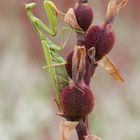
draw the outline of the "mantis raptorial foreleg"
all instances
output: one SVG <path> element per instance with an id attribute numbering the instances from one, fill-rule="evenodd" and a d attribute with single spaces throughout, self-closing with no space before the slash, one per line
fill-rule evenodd
<path id="1" fill-rule="evenodd" d="M 50 26 L 50 28 L 44 24 L 41 20 L 33 15 L 33 8 L 35 7 L 36 3 L 31 3 L 26 5 L 27 15 L 34 28 L 38 34 L 40 39 L 42 40 L 43 38 L 44 40 L 43 36 L 44 38 L 42 31 L 44 31 L 50 35 L 53 36 L 55 36 L 57 31 L 56 32 L 57 18 L 57 12 L 53 6 L 51 1 L 45 0 L 44 3 L 44 7 L 47 14 Z"/>

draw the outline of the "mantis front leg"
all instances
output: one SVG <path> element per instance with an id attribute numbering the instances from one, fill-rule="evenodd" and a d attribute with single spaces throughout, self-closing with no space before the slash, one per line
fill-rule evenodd
<path id="1" fill-rule="evenodd" d="M 53 36 L 55 36 L 57 32 L 56 28 L 57 24 L 57 13 L 55 5 L 50 1 L 49 0 L 45 0 L 44 2 L 44 6 L 46 13 L 47 14 L 50 26 L 50 28 L 44 24 L 41 20 L 33 15 L 33 8 L 35 7 L 36 3 L 31 3 L 26 5 L 27 15 L 29 19 L 33 26 L 33 27 L 36 31 L 38 35 L 41 40 L 45 39 L 45 37 L 43 33 L 41 32 L 44 31 L 50 35 Z"/>
<path id="2" fill-rule="evenodd" d="M 43 40 L 46 38 L 44 35 L 42 31 L 44 31 L 48 34 L 52 36 L 55 36 L 57 32 L 56 25 L 57 27 L 57 15 L 60 14 L 66 15 L 64 14 L 58 10 L 57 9 L 54 4 L 50 1 L 49 0 L 45 0 L 44 2 L 44 6 L 46 13 L 47 14 L 50 26 L 50 28 L 43 23 L 42 21 L 33 15 L 33 9 L 36 4 L 35 3 L 31 3 L 26 5 L 27 13 L 29 19 L 37 33 L 40 39 Z M 64 37 L 64 32 L 67 30 L 71 31 L 70 32 L 66 39 L 62 44 L 61 42 L 61 46 L 55 46 L 55 49 L 59 50 L 64 49 L 65 46 L 73 31 L 75 31 L 77 30 L 71 29 L 73 28 L 63 27 L 62 34 L 63 39 Z M 80 31 L 76 31 L 78 32 L 80 32 Z M 49 40 L 48 40 L 49 42 L 51 41 Z"/>

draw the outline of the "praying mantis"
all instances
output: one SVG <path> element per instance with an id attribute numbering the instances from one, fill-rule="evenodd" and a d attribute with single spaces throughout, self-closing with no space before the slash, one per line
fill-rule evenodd
<path id="1" fill-rule="evenodd" d="M 47 68 L 52 84 L 56 94 L 55 99 L 56 102 L 58 107 L 60 107 L 59 98 L 60 93 L 63 88 L 67 85 L 68 85 L 68 76 L 64 64 L 65 66 L 66 62 L 65 59 L 58 54 L 60 50 L 62 50 L 64 46 L 60 46 L 53 43 L 50 39 L 46 37 L 45 33 L 46 33 L 51 36 L 55 36 L 57 32 L 56 25 L 57 27 L 57 16 L 58 12 L 55 6 L 52 2 L 48 0 L 44 0 L 44 8 L 46 12 L 48 19 L 48 20 L 50 24 L 50 28 L 47 26 L 39 19 L 33 15 L 33 8 L 34 8 L 36 4 L 35 3 L 31 3 L 27 4 L 26 5 L 25 7 L 27 11 L 27 15 L 33 27 L 38 35 L 40 41 L 44 52 L 46 63 L 47 66 L 44 66 L 44 68 Z M 60 66 L 62 67 L 59 67 Z"/>

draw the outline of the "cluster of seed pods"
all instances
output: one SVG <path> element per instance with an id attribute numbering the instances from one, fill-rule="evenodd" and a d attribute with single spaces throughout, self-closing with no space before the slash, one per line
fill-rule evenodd
<path id="1" fill-rule="evenodd" d="M 61 94 L 61 102 L 64 114 L 72 120 L 75 121 L 83 119 L 92 111 L 94 104 L 94 97 L 93 92 L 90 87 L 90 83 L 91 79 L 95 72 L 98 63 L 97 62 L 110 52 L 114 45 L 115 39 L 115 35 L 112 29 L 112 23 L 117 13 L 115 12 L 119 9 L 110 12 L 110 14 L 107 10 L 108 14 L 105 21 L 105 22 L 99 25 L 92 25 L 92 22 L 94 15 L 92 7 L 88 4 L 86 0 L 81 1 L 79 0 L 73 10 L 74 15 L 76 20 L 77 24 L 70 23 L 71 27 L 80 31 L 75 33 L 77 33 L 77 47 L 70 51 L 66 56 L 67 63 L 65 67 L 69 76 L 72 81 L 72 83 L 68 86 L 64 88 Z M 77 25 L 78 23 L 78 29 L 77 26 L 74 28 L 73 25 Z"/>

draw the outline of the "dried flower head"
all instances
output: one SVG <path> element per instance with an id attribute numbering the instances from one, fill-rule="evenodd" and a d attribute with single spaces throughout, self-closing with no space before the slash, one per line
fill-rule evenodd
<path id="1" fill-rule="evenodd" d="M 85 31 L 87 31 L 87 30 L 91 24 L 93 19 L 93 11 L 91 7 L 88 3 L 83 3 L 85 4 L 80 4 L 75 7 L 74 10 L 75 15 L 79 26 Z"/>
<path id="2" fill-rule="evenodd" d="M 91 26 L 88 31 L 86 35 L 85 44 L 87 50 L 92 49 L 90 48 L 94 47 L 96 52 L 95 55 L 95 60 L 97 61 L 104 57 L 104 56 L 110 52 L 114 45 L 115 39 L 115 35 L 112 29 L 112 25 L 108 24 L 106 25 L 105 24 L 101 25 Z"/>

